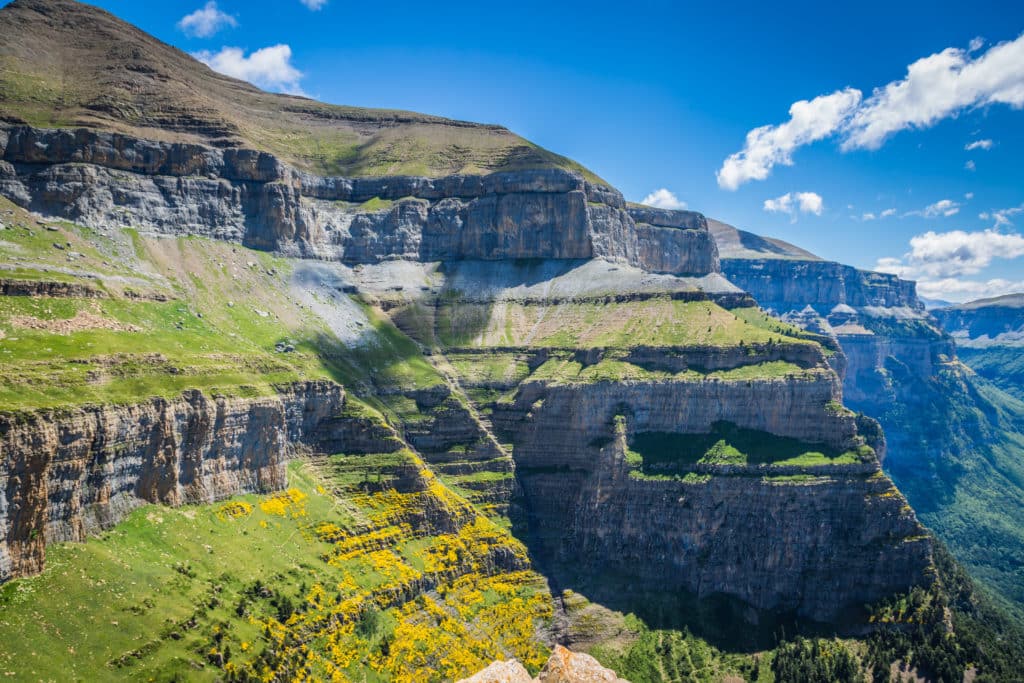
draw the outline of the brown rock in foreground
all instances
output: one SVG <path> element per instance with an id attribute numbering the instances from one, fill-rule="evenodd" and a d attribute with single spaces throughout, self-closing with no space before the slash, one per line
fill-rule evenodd
<path id="1" fill-rule="evenodd" d="M 576 653 L 560 645 L 556 645 L 552 654 L 537 678 L 531 679 L 525 668 L 516 660 L 496 661 L 483 670 L 459 683 L 629 683 L 620 678 L 611 670 L 604 667 L 593 657 L 584 653 Z"/>
<path id="2" fill-rule="evenodd" d="M 470 677 L 462 680 L 458 683 L 532 683 L 533 681 L 526 669 L 518 660 L 493 661 L 489 666 Z"/>

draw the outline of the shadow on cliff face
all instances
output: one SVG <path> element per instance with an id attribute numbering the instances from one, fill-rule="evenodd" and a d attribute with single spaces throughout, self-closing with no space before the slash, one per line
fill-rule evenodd
<path id="1" fill-rule="evenodd" d="M 574 619 L 571 605 L 581 596 L 589 603 L 625 615 L 633 614 L 651 629 L 686 631 L 725 651 L 751 653 L 777 647 L 780 642 L 798 635 L 828 638 L 861 631 L 866 617 L 858 609 L 845 614 L 837 624 L 821 624 L 797 617 L 795 613 L 771 612 L 757 609 L 738 599 L 721 593 L 701 598 L 684 590 L 666 588 L 673 582 L 670 576 L 661 583 L 652 583 L 634 575 L 584 560 L 569 562 L 553 557 L 550 540 L 545 542 L 530 525 L 521 497 L 512 506 L 523 513 L 513 521 L 513 534 L 527 545 L 535 569 L 547 578 L 556 608 L 564 617 L 562 627 L 556 629 L 555 638 L 561 645 L 581 647 L 616 634 L 594 631 L 608 626 L 606 620 L 585 616 Z"/>

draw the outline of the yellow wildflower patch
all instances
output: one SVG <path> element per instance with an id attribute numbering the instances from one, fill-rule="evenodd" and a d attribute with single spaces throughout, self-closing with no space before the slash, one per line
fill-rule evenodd
<path id="1" fill-rule="evenodd" d="M 223 521 L 231 520 L 249 516 L 253 510 L 253 505 L 244 501 L 232 501 L 222 504 L 217 510 L 217 517 Z"/>
<path id="2" fill-rule="evenodd" d="M 271 496 L 260 502 L 260 509 L 266 514 L 284 517 L 289 516 L 293 518 L 306 517 L 305 501 L 307 497 L 305 493 L 295 488 L 291 488 L 286 491 Z"/>

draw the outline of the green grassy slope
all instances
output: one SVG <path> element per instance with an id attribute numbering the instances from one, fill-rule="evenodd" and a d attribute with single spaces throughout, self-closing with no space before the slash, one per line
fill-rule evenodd
<path id="1" fill-rule="evenodd" d="M 879 416 L 886 426 L 890 452 L 920 452 L 933 454 L 928 460 L 912 460 L 891 456 L 886 462 L 886 470 L 911 502 L 922 521 L 936 532 L 957 558 L 1021 620 L 1024 616 L 1024 487 L 1024 404 L 957 364 L 944 368 L 926 383 L 913 384 L 914 402 L 894 406 L 890 415 Z"/>
<path id="2" fill-rule="evenodd" d="M 299 167 L 319 173 L 358 176 L 411 174 L 433 176 L 531 168 L 564 168 L 597 178 L 577 163 L 536 146 L 500 126 L 466 123 L 410 112 L 328 105 L 303 97 L 267 93 L 241 81 L 214 72 L 185 53 L 159 41 L 102 10 L 70 0 L 16 0 L 0 10 L 0 118 L 45 127 L 84 127 L 121 132 L 155 139 L 247 147 L 268 151 Z"/>
<path id="3" fill-rule="evenodd" d="M 998 388 L 1019 400 L 1024 401 L 1024 345 L 1008 346 L 993 345 L 985 347 L 958 347 L 958 355 L 961 360 L 979 375 Z"/>
<path id="4" fill-rule="evenodd" d="M 304 379 L 331 378 L 351 387 L 385 384 L 415 389 L 443 382 L 416 347 L 383 316 L 361 302 L 352 303 L 364 331 L 357 344 L 345 345 L 332 335 L 326 322 L 309 309 L 289 284 L 294 262 L 226 243 L 198 238 L 145 238 L 128 229 L 101 236 L 86 228 L 65 223 L 42 222 L 2 199 L 6 227 L 0 234 L 1 279 L 72 282 L 93 289 L 102 296 L 90 298 L 0 296 L 0 409 L 15 410 L 98 402 L 135 402 L 151 396 L 173 396 L 188 388 L 229 395 L 270 394 L 277 385 Z"/>
<path id="5" fill-rule="evenodd" d="M 516 656 L 536 670 L 548 651 L 534 631 L 550 619 L 551 604 L 543 578 L 527 569 L 525 549 L 507 533 L 481 517 L 424 471 L 410 483 L 403 471 L 422 467 L 410 452 L 343 456 L 292 465 L 288 490 L 266 496 L 241 496 L 219 504 L 178 508 L 143 507 L 113 529 L 83 544 L 60 544 L 49 549 L 49 567 L 42 576 L 11 582 L 0 588 L 0 670 L 12 671 L 22 680 L 88 681 L 105 680 L 312 680 L 427 681 L 468 675 L 496 658 Z M 446 534 L 422 520 L 425 510 L 443 511 L 458 529 Z M 496 554 L 516 558 L 508 570 L 494 564 Z"/>

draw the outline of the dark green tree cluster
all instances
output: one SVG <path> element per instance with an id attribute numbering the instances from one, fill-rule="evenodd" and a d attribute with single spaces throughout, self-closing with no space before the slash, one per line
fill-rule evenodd
<path id="1" fill-rule="evenodd" d="M 852 653 L 840 642 L 817 639 L 804 639 L 798 636 L 794 641 L 781 644 L 776 651 L 771 667 L 777 683 L 863 683 L 865 679 L 856 656 Z"/>
<path id="2" fill-rule="evenodd" d="M 935 559 L 939 580 L 927 591 L 916 591 L 908 597 L 911 613 L 915 616 L 912 623 L 890 625 L 877 630 L 868 640 L 867 665 L 875 671 L 888 671 L 890 663 L 899 660 L 906 662 L 930 680 L 939 683 L 959 683 L 968 669 L 975 670 L 975 683 L 998 683 L 1024 680 L 1024 631 L 983 593 L 940 543 L 935 544 Z"/>

